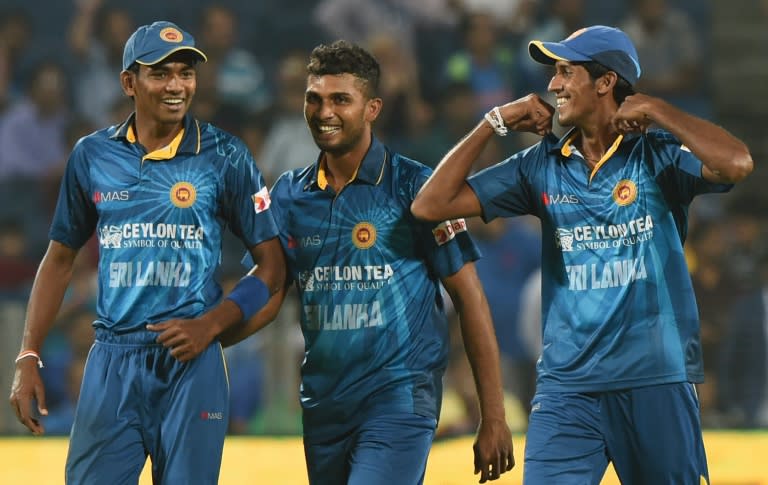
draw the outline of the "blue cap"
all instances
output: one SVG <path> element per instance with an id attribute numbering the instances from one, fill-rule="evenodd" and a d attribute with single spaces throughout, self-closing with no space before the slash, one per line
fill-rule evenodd
<path id="1" fill-rule="evenodd" d="M 633 85 L 637 82 L 641 74 L 641 70 L 636 50 L 631 40 L 621 29 L 600 25 L 581 29 L 573 33 L 567 38 L 559 42 L 543 42 L 535 39 L 529 43 L 529 54 L 535 61 L 545 64 L 553 64 L 557 61 L 582 62 L 594 61 L 613 71 Z"/>
<path id="2" fill-rule="evenodd" d="M 192 52 L 198 56 L 199 60 L 203 62 L 207 61 L 206 55 L 195 47 L 195 41 L 192 35 L 184 31 L 173 23 L 166 21 L 158 21 L 148 25 L 141 26 L 130 36 L 125 45 L 123 55 L 123 70 L 127 70 L 134 62 L 144 65 L 153 65 L 159 63 L 173 53 L 186 50 Z"/>

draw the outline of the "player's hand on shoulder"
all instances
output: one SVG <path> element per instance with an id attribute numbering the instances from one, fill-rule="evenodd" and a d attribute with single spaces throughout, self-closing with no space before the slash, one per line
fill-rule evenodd
<path id="1" fill-rule="evenodd" d="M 147 329 L 158 333 L 157 342 L 169 349 L 172 356 L 181 362 L 187 362 L 201 354 L 216 337 L 212 332 L 210 323 L 200 318 L 194 319 L 175 319 L 155 324 L 147 324 Z"/>
<path id="2" fill-rule="evenodd" d="M 498 479 L 504 473 L 512 469 L 515 464 L 512 437 L 509 428 L 504 420 L 483 420 L 479 428 L 475 442 L 473 446 L 474 456 L 475 474 L 480 474 L 479 484 Z"/>
<path id="3" fill-rule="evenodd" d="M 530 132 L 544 136 L 552 131 L 552 120 L 556 109 L 537 94 L 532 93 L 499 107 L 500 112 L 507 126 L 513 130 L 523 132 Z"/>

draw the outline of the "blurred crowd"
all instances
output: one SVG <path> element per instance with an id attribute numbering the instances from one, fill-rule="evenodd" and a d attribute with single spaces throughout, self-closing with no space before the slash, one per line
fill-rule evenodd
<path id="1" fill-rule="evenodd" d="M 59 178 L 71 147 L 82 135 L 125 120 L 132 110 L 131 100 L 123 95 L 118 80 L 124 42 L 138 25 L 160 19 L 175 21 L 193 33 L 210 61 L 200 66 L 193 114 L 242 137 L 270 184 L 283 171 L 313 163 L 318 152 L 305 126 L 302 110 L 307 54 L 318 43 L 343 38 L 364 44 L 381 62 L 384 108 L 374 130 L 393 149 L 431 166 L 492 107 L 534 91 L 544 95 L 551 72 L 527 58 L 528 40 L 559 40 L 586 24 L 607 24 L 622 27 L 636 43 L 643 70 L 637 90 L 662 97 L 692 113 L 714 120 L 716 111 L 707 61 L 713 20 L 708 2 L 697 0 L 363 0 L 226 1 L 176 0 L 168 2 L 83 0 L 37 2 L 34 11 L 24 3 L 5 0 L 0 8 L 0 343 L 0 385 L 9 389 L 29 288 L 47 242 L 47 228 L 58 191 Z M 706 427 L 768 427 L 768 248 L 765 238 L 768 195 L 748 186 L 724 197 L 703 200 L 693 207 L 686 247 L 700 308 L 707 383 L 698 388 Z M 485 257 L 477 264 L 492 310 L 503 360 L 510 426 L 524 431 L 535 379 L 535 364 L 540 346 L 539 237 L 538 220 L 469 221 Z M 303 350 L 295 303 L 285 306 L 277 323 L 227 351 L 232 391 L 231 433 L 299 433 L 298 368 Z M 44 422 L 50 434 L 68 433 L 83 366 L 93 335 L 96 243 L 81 254 L 58 321 L 42 353 L 50 414 Z M 454 331 L 455 351 L 447 374 L 445 404 L 439 432 L 444 436 L 474 431 L 478 414 L 470 372 L 460 344 L 460 332 Z M 495 139 L 476 168 L 498 161 L 535 140 L 528 135 Z M 220 277 L 226 287 L 239 277 L 242 246 L 226 240 Z M 0 433 L 22 432 L 7 408 L 0 410 Z"/>

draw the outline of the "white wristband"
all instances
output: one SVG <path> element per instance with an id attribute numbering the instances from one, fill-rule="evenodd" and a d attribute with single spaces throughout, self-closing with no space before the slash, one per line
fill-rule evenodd
<path id="1" fill-rule="evenodd" d="M 507 136 L 508 130 L 500 113 L 499 107 L 494 107 L 491 111 L 487 112 L 484 117 L 489 123 L 498 136 Z"/>
<path id="2" fill-rule="evenodd" d="M 37 364 L 39 368 L 43 368 L 44 366 L 42 361 L 38 353 L 34 351 L 30 350 L 24 350 L 16 357 L 15 362 L 16 364 L 23 359 L 30 357 L 33 357 L 37 359 Z"/>

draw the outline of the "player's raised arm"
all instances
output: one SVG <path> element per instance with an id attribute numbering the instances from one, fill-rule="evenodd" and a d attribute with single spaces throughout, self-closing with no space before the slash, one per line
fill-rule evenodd
<path id="1" fill-rule="evenodd" d="M 508 129 L 545 135 L 551 131 L 554 108 L 534 93 L 493 109 L 463 138 L 445 155 L 430 178 L 423 186 L 411 205 L 412 214 L 420 220 L 436 221 L 481 215 L 480 204 L 474 192 L 466 182 L 473 165 L 491 138 L 496 135 L 505 135 Z"/>
<path id="2" fill-rule="evenodd" d="M 743 142 L 721 127 L 709 121 L 685 112 L 658 98 L 642 94 L 635 94 L 627 97 L 619 107 L 613 119 L 613 124 L 619 128 L 625 123 L 647 124 L 652 122 L 667 130 L 674 135 L 705 165 L 702 174 L 707 181 L 718 183 L 735 183 L 740 181 L 753 171 L 753 161 L 748 148 Z"/>

